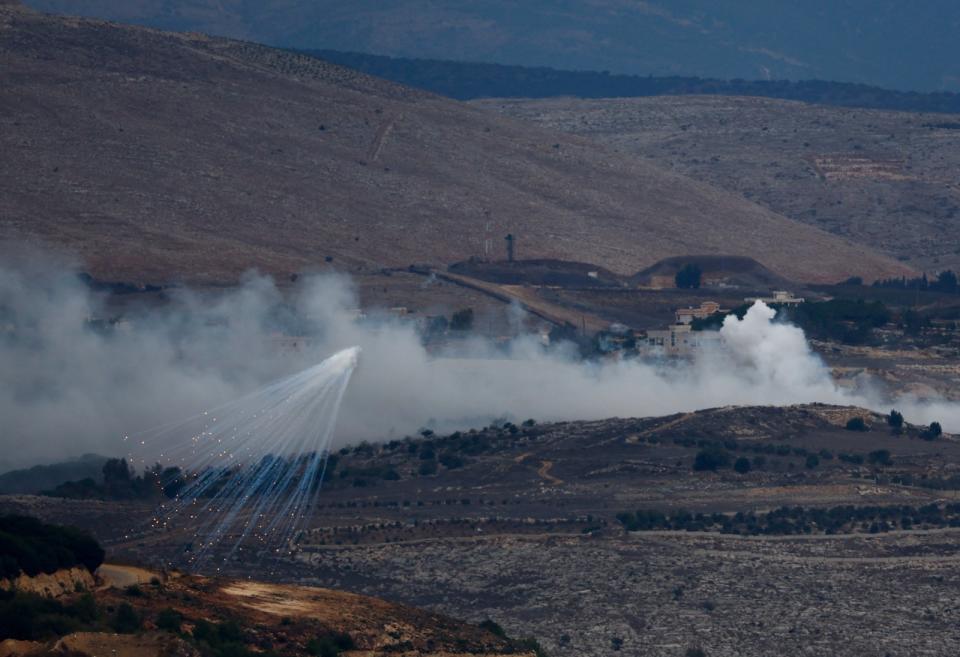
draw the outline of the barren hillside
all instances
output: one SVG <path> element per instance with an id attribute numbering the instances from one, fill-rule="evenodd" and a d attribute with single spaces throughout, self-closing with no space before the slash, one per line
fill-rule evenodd
<path id="1" fill-rule="evenodd" d="M 479 101 L 481 105 L 544 127 L 593 138 L 623 153 L 641 155 L 666 168 L 727 189 L 783 215 L 886 252 L 915 267 L 933 271 L 960 267 L 960 250 L 950 237 L 960 224 L 960 123 L 956 116 L 840 108 L 760 98 L 688 96 L 627 99 L 580 100 L 576 99 Z"/>
<path id="2" fill-rule="evenodd" d="M 113 280 L 230 282 L 248 266 L 283 274 L 332 263 L 352 269 L 425 261 L 454 262 L 479 253 L 488 235 L 497 249 L 508 231 L 517 236 L 520 257 L 549 257 L 590 262 L 626 275 L 672 255 L 722 253 L 750 255 L 783 276 L 805 280 L 832 280 L 856 274 L 869 278 L 899 274 L 904 267 L 863 247 L 792 221 L 734 195 L 580 138 L 562 135 L 368 77 L 320 61 L 251 44 L 197 35 L 171 34 L 89 20 L 47 16 L 6 5 L 0 8 L 0 241 L 22 238 L 46 241 L 79 252 L 95 275 Z"/>

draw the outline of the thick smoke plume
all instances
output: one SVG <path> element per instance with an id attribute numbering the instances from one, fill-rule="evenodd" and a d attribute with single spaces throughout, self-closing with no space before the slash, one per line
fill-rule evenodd
<path id="1" fill-rule="evenodd" d="M 886 412 L 891 401 L 870 393 L 850 393 L 835 385 L 822 361 L 811 352 L 800 328 L 773 321 L 773 311 L 759 303 L 741 320 L 728 318 L 722 329 L 728 347 L 684 365 L 657 366 L 637 361 L 584 363 L 562 348 L 545 351 L 534 337 L 516 339 L 506 351 L 477 339 L 440 358 L 427 354 L 412 326 L 394 321 L 356 321 L 356 298 L 348 278 L 328 275 L 306 279 L 292 293 L 282 294 L 269 278 L 251 274 L 235 290 L 215 295 L 176 289 L 167 304 L 125 315 L 125 321 L 111 326 L 95 321 L 111 317 L 104 298 L 80 282 L 67 262 L 51 263 L 49 257 L 30 253 L 15 259 L 5 256 L 0 267 L 0 401 L 2 468 L 51 461 L 90 452 L 112 455 L 123 453 L 122 436 L 190 416 L 312 365 L 340 349 L 359 344 L 364 354 L 345 397 L 336 434 L 337 443 L 402 437 L 427 426 L 439 432 L 479 426 L 498 418 L 552 420 L 655 415 L 724 405 L 789 404 L 816 401 L 867 406 Z M 955 404 L 894 400 L 911 422 L 941 421 L 946 429 L 960 429 L 960 410 Z M 311 336 L 294 347 L 276 338 L 282 333 Z"/>

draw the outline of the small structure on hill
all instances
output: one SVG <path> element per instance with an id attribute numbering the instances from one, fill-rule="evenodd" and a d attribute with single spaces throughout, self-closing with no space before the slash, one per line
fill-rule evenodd
<path id="1" fill-rule="evenodd" d="M 793 296 L 790 292 L 783 290 L 774 290 L 771 297 L 749 297 L 744 299 L 746 303 L 751 304 L 760 301 L 768 305 L 795 306 L 804 303 L 805 299 Z"/>
<path id="2" fill-rule="evenodd" d="M 706 301 L 696 308 L 692 307 L 676 309 L 675 314 L 677 324 L 691 324 L 694 319 L 705 319 L 717 313 L 728 312 L 722 309 L 718 303 L 713 301 Z"/>

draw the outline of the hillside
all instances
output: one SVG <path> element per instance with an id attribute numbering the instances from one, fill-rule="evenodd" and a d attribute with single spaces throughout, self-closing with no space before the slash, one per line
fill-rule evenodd
<path id="1" fill-rule="evenodd" d="M 918 269 L 933 271 L 960 267 L 960 251 L 950 237 L 960 224 L 960 124 L 953 115 L 846 109 L 761 98 L 686 96 L 650 98 L 586 100 L 575 99 L 478 101 L 478 105 L 549 128 L 590 137 L 623 153 L 640 155 L 675 171 L 729 190 L 781 214 L 885 252 Z"/>
<path id="2" fill-rule="evenodd" d="M 960 444 L 952 434 L 925 440 L 924 427 L 907 407 L 902 428 L 888 426 L 888 416 L 853 407 L 810 404 L 784 407 L 724 407 L 658 417 L 555 423 L 496 423 L 468 432 L 410 437 L 377 444 L 361 443 L 339 453 L 293 556 L 242 549 L 223 562 L 221 576 L 328 587 L 335 591 L 182 577 L 166 581 L 162 590 L 142 585 L 143 597 L 114 592 L 115 602 L 127 601 L 149 620 L 168 604 L 183 614 L 186 625 L 199 617 L 215 622 L 249 618 L 247 637 L 268 641 L 281 653 L 326 630 L 348 631 L 361 650 L 381 644 L 386 652 L 408 638 L 418 650 L 431 633 L 442 651 L 456 636 L 475 646 L 483 637 L 476 628 L 460 628 L 445 641 L 430 617 L 338 591 L 380 598 L 475 622 L 490 618 L 513 637 L 533 636 L 554 657 L 608 657 L 615 654 L 675 657 L 699 646 L 708 656 L 909 655 L 952 657 L 960 604 L 956 543 L 960 533 L 957 462 Z M 154 505 L 0 495 L 0 509 L 89 526 L 104 543 L 112 560 L 146 566 L 182 561 L 196 529 L 186 520 L 161 531 L 135 531 L 153 517 Z M 404 636 L 391 638 L 386 628 L 393 618 Z M 852 418 L 863 419 L 866 431 L 846 429 Z M 655 523 L 633 527 L 640 513 Z"/>
<path id="3" fill-rule="evenodd" d="M 251 265 L 281 275 L 329 263 L 352 270 L 422 261 L 453 262 L 481 253 L 485 237 L 516 234 L 519 257 L 584 261 L 629 274 L 665 257 L 693 252 L 750 255 L 789 279 L 817 280 L 898 275 L 905 270 L 895 262 L 769 212 L 741 198 L 576 137 L 563 136 L 312 59 L 246 43 L 42 15 L 8 6 L 0 9 L 0 239 L 37 238 L 80 252 L 93 274 L 105 280 L 230 282 Z"/>
<path id="4" fill-rule="evenodd" d="M 908 90 L 960 90 L 960 49 L 956 35 L 960 11 L 952 0 L 927 0 L 921 3 L 840 1 L 780 2 L 759 7 L 750 2 L 699 0 L 646 0 L 638 3 L 619 0 L 527 0 L 521 4 L 508 0 L 487 0 L 478 3 L 432 2 L 421 0 L 357 0 L 347 3 L 330 0 L 82 0 L 29 0 L 31 5 L 48 11 L 71 12 L 168 29 L 206 32 L 289 47 L 355 50 L 393 56 L 451 59 L 648 75 L 695 75 L 718 78 L 769 79 L 825 79 L 864 83 Z"/>
<path id="5" fill-rule="evenodd" d="M 93 657 L 106 654 L 122 657 L 219 657 L 266 654 L 280 657 L 297 655 L 382 657 L 400 654 L 410 657 L 448 655 L 496 657 L 503 655 L 534 657 L 536 642 L 505 638 L 498 626 L 489 624 L 480 627 L 430 612 L 377 599 L 324 588 L 270 584 L 249 579 L 232 580 L 147 571 L 140 568 L 108 564 L 97 573 L 104 584 L 91 591 L 69 592 L 52 600 L 20 591 L 0 596 L 0 648 L 7 657 L 23 657 L 59 654 Z"/>

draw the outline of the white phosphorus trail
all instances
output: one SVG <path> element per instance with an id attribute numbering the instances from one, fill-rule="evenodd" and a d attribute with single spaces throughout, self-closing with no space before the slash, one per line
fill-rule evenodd
<path id="1" fill-rule="evenodd" d="M 165 465 L 179 467 L 178 480 L 162 482 L 177 489 L 174 497 L 162 505 L 153 522 L 155 530 L 180 532 L 190 528 L 194 537 L 184 545 L 184 560 L 195 567 L 206 560 L 228 560 L 236 551 L 249 550 L 277 552 L 289 549 L 309 516 L 324 477 L 330 446 L 342 399 L 358 361 L 359 346 L 337 352 L 319 364 L 186 421 L 124 439 L 133 441 L 137 451 L 161 458 Z"/>

